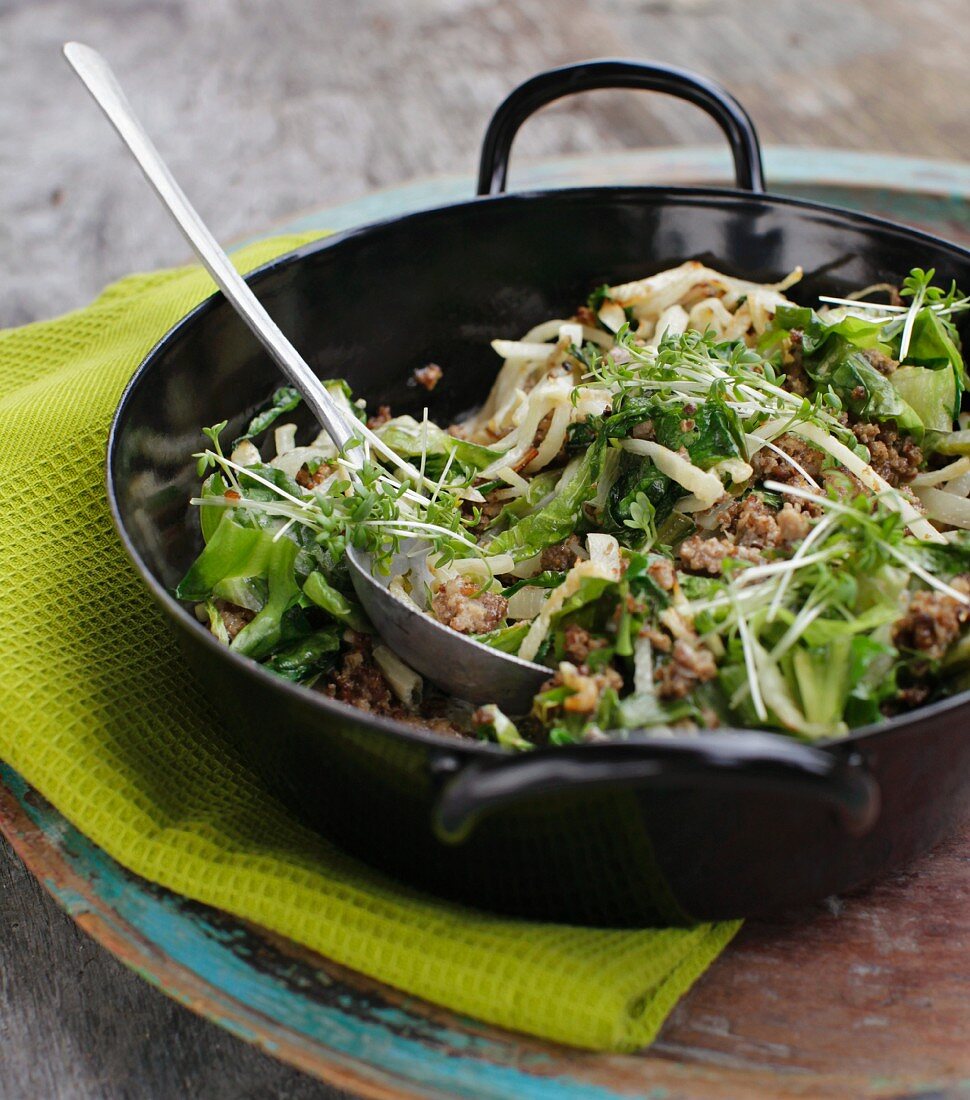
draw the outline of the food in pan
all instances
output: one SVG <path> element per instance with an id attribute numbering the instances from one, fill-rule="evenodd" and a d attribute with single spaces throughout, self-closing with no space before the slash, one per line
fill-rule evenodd
<path id="1" fill-rule="evenodd" d="M 503 364 L 485 404 L 472 416 L 451 426 L 367 406 L 341 380 L 329 384 L 334 397 L 422 476 L 416 478 L 359 445 L 340 455 L 324 435 L 301 444 L 286 417 L 300 399 L 283 387 L 225 452 L 225 423 L 205 431 L 211 445 L 198 456 L 203 489 L 197 498 L 205 547 L 176 590 L 220 640 L 277 673 L 369 711 L 446 732 L 492 739 L 514 749 L 627 736 L 637 730 L 683 734 L 709 727 L 764 727 L 809 740 L 833 737 L 966 687 L 970 661 L 970 428 L 959 409 L 967 380 L 954 321 L 970 300 L 915 268 L 900 287 L 881 285 L 799 306 L 785 296 L 801 272 L 771 286 L 731 278 L 693 261 L 635 282 L 599 288 L 571 318 L 545 321 L 517 340 L 492 341 Z M 507 715 L 490 705 L 470 709 L 440 696 L 380 642 L 355 600 L 341 556 L 348 542 L 370 553 L 395 594 L 457 631 L 550 668 L 529 715 Z M 416 393 L 448 384 L 449 364 L 415 370 Z"/>

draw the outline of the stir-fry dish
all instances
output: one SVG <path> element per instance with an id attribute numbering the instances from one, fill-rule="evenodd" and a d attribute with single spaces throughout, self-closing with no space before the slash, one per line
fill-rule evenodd
<path id="1" fill-rule="evenodd" d="M 369 711 L 440 731 L 494 740 L 513 749 L 628 736 L 634 731 L 679 735 L 720 727 L 773 729 L 804 739 L 830 738 L 970 686 L 970 426 L 960 409 L 967 381 L 955 322 L 970 300 L 916 268 L 900 287 L 881 285 L 799 306 L 785 297 L 800 271 L 774 286 L 750 283 L 689 262 L 639 281 L 597 289 L 571 318 L 545 321 L 517 340 L 492 341 L 501 366 L 486 402 L 471 418 L 450 426 L 366 406 L 341 380 L 327 385 L 356 427 L 355 441 L 340 454 L 324 435 L 301 443 L 286 416 L 300 401 L 295 391 L 282 387 L 229 448 L 221 443 L 226 424 L 205 430 L 211 445 L 198 456 L 203 485 L 197 499 L 205 546 L 176 591 L 224 643 L 282 676 Z M 355 601 L 343 555 L 348 543 L 368 552 L 395 595 L 463 635 L 549 667 L 528 715 L 505 715 L 496 706 L 464 707 L 444 698 L 384 646 Z M 416 392 L 448 384 L 448 372 L 433 363 L 414 371 Z"/>

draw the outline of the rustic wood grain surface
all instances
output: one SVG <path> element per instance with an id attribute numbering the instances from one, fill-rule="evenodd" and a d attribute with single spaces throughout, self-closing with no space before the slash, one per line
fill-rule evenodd
<path id="1" fill-rule="evenodd" d="M 87 0 L 0 0 L 0 326 L 25 323 L 84 303 L 106 282 L 131 270 L 181 261 L 186 250 L 57 54 L 66 38 L 84 39 L 106 52 L 187 191 L 223 239 L 239 238 L 292 213 L 429 173 L 472 170 L 487 115 L 511 85 L 540 68 L 597 54 L 653 57 L 697 68 L 723 81 L 750 109 L 765 141 L 970 159 L 966 112 L 970 35 L 965 0 L 816 0 L 604 0 L 596 5 L 521 0 L 514 4 L 460 0 L 281 0 L 269 5 L 250 0 Z M 957 940 L 970 947 L 968 838 L 964 836 L 870 894 L 806 922 L 803 914 L 746 929 L 741 940 L 676 1012 L 656 1050 L 663 1058 L 704 1055 L 726 1067 L 774 1065 L 785 1079 L 847 1065 L 874 1073 L 917 1012 L 939 1023 L 922 1052 L 927 1081 L 943 1072 L 970 1080 L 966 1057 L 968 978 L 940 970 Z M 164 998 L 78 932 L 0 842 L 0 1097 L 102 1098 L 155 1097 L 334 1097 L 343 1095 L 276 1063 Z M 523 128 L 522 155 L 716 141 L 713 125 L 688 107 L 634 96 L 601 93 L 552 108 Z M 808 1066 L 789 1036 L 810 1026 L 826 1037 Z"/>

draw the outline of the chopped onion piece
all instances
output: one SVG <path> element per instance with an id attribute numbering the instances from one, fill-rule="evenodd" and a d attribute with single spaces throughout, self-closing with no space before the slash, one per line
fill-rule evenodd
<path id="1" fill-rule="evenodd" d="M 729 475 L 733 483 L 737 485 L 747 481 L 752 477 L 754 472 L 752 466 L 741 458 L 727 458 L 713 465 L 709 472 L 714 474 L 720 478 L 722 474 Z"/>
<path id="2" fill-rule="evenodd" d="M 249 440 L 244 440 L 235 447 L 230 456 L 230 460 L 240 466 L 246 467 L 261 463 L 262 459 L 259 451 L 253 443 Z"/>
<path id="3" fill-rule="evenodd" d="M 613 396 L 609 390 L 583 386 L 578 391 L 575 409 L 575 419 L 584 420 L 594 416 L 602 415 L 607 408 L 612 404 Z"/>
<path id="4" fill-rule="evenodd" d="M 303 466 L 309 462 L 321 462 L 326 461 L 326 457 L 314 446 L 291 448 L 284 453 L 271 460 L 270 465 L 281 470 L 290 477 L 295 478 Z"/>
<path id="5" fill-rule="evenodd" d="M 396 654 L 383 644 L 379 644 L 373 647 L 373 657 L 399 700 L 407 706 L 413 706 L 420 702 L 423 684 L 421 676 L 403 662 Z"/>
<path id="6" fill-rule="evenodd" d="M 287 423 L 277 427 L 274 432 L 274 442 L 276 450 L 276 456 L 280 457 L 296 448 L 296 436 L 297 428 L 294 423 Z"/>
<path id="7" fill-rule="evenodd" d="M 686 311 L 679 305 L 675 304 L 665 309 L 658 319 L 653 334 L 647 343 L 647 347 L 658 347 L 664 336 L 681 334 L 687 330 L 690 318 Z"/>
<path id="8" fill-rule="evenodd" d="M 540 613 L 545 602 L 549 595 L 549 589 L 533 586 L 526 586 L 513 593 L 508 602 L 507 615 L 510 619 L 517 620 L 533 619 Z"/>
<path id="9" fill-rule="evenodd" d="M 541 560 L 542 556 L 541 553 L 512 565 L 514 566 L 508 572 L 518 579 L 526 579 L 533 576 L 542 571 Z"/>
<path id="10" fill-rule="evenodd" d="M 479 558 L 458 559 L 441 568 L 438 572 L 439 577 L 460 575 L 478 578 L 492 577 L 510 572 L 514 566 L 514 560 L 510 554 L 499 554 L 491 557 Z"/>
<path id="11" fill-rule="evenodd" d="M 597 315 L 600 321 L 609 329 L 615 333 L 625 324 L 627 320 L 625 312 L 622 306 L 612 300 L 608 300 L 604 302 Z"/>
<path id="12" fill-rule="evenodd" d="M 612 535 L 600 533 L 592 533 L 587 536 L 587 546 L 589 554 L 589 561 L 600 570 L 600 575 L 618 581 L 622 576 L 620 550 L 617 539 Z"/>

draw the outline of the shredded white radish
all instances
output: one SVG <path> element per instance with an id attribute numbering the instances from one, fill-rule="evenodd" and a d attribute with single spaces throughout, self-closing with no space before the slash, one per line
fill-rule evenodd
<path id="1" fill-rule="evenodd" d="M 655 693 L 652 645 L 648 637 L 638 637 L 634 645 L 634 682 L 633 689 L 635 694 L 647 694 L 651 695 Z"/>
<path id="2" fill-rule="evenodd" d="M 970 531 L 970 500 L 932 487 L 919 487 L 915 491 L 925 508 L 927 516 L 934 520 Z M 945 537 L 941 535 L 941 540 L 945 541 Z"/>
<path id="3" fill-rule="evenodd" d="M 529 463 L 535 458 L 531 453 L 539 424 L 547 414 L 562 406 L 571 414 L 573 408 L 570 397 L 574 384 L 570 376 L 546 377 L 529 394 L 522 410 L 521 422 L 504 437 L 489 445 L 495 450 L 504 452 L 500 458 L 481 471 L 481 476 L 487 480 L 495 477 L 502 467 L 514 467 L 528 456 Z M 557 453 L 565 434 L 565 427 L 561 418 L 562 430 L 559 444 L 551 454 Z"/>
<path id="4" fill-rule="evenodd" d="M 943 491 L 962 497 L 970 496 L 970 472 L 957 478 L 943 486 Z"/>
<path id="5" fill-rule="evenodd" d="M 926 471 L 915 476 L 910 483 L 915 488 L 936 486 L 951 482 L 970 472 L 970 457 L 963 457 L 939 469 Z"/>
<path id="6" fill-rule="evenodd" d="M 528 491 L 529 486 L 529 482 L 508 465 L 504 465 L 495 470 L 495 477 L 504 480 L 510 486 L 520 495 Z"/>
<path id="7" fill-rule="evenodd" d="M 702 509 L 712 506 L 725 493 L 721 481 L 715 474 L 702 470 L 677 453 L 653 441 L 633 439 L 624 439 L 621 443 L 621 447 L 628 452 L 650 457 L 659 470 L 693 494 Z"/>
<path id="8" fill-rule="evenodd" d="M 680 302 L 700 286 L 708 290 L 707 298 L 719 292 L 728 308 L 737 305 L 741 298 L 750 298 L 751 294 L 759 295 L 759 303 L 762 308 L 787 302 L 781 292 L 801 279 L 802 272 L 799 267 L 778 284 L 759 284 L 725 275 L 703 265 L 697 261 L 688 261 L 679 266 L 637 281 L 612 287 L 609 292 L 611 298 L 624 307 L 633 306 L 636 316 L 649 316 L 654 320 L 669 306 Z"/>
<path id="9" fill-rule="evenodd" d="M 664 310 L 657 320 L 653 333 L 647 343 L 647 347 L 658 347 L 662 339 L 666 336 L 679 335 L 686 331 L 690 322 L 690 318 L 686 311 L 679 305 L 675 304 Z"/>
<path id="10" fill-rule="evenodd" d="M 691 328 L 703 332 L 710 328 L 720 337 L 724 338 L 731 330 L 734 324 L 735 318 L 726 308 L 719 297 L 710 297 L 698 302 L 691 308 L 688 319 Z"/>
<path id="11" fill-rule="evenodd" d="M 515 341 L 500 339 L 491 340 L 491 345 L 498 355 L 505 359 L 546 360 L 557 350 L 557 344 Z"/>
<path id="12" fill-rule="evenodd" d="M 603 569 L 591 560 L 579 561 L 571 568 L 562 584 L 551 591 L 540 613 L 533 622 L 518 651 L 518 655 L 525 660 L 533 660 L 549 630 L 552 617 L 560 610 L 567 599 L 578 591 L 584 578 L 601 578 L 609 580 L 615 579 L 612 572 L 604 573 Z"/>
<path id="13" fill-rule="evenodd" d="M 554 408 L 551 421 L 546 431 L 546 435 L 538 447 L 536 456 L 524 468 L 526 473 L 534 473 L 539 471 L 549 464 L 562 448 L 566 439 L 566 432 L 575 410 L 571 404 L 560 403 Z"/>

